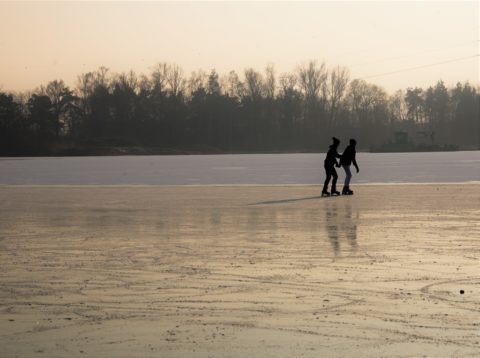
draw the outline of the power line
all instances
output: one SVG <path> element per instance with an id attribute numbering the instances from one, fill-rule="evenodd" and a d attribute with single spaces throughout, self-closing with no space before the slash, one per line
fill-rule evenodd
<path id="1" fill-rule="evenodd" d="M 475 44 L 480 44 L 480 40 L 475 40 L 477 41 L 472 41 L 457 43 L 447 47 L 438 48 L 434 49 L 429 49 L 408 54 L 394 57 L 386 58 L 376 61 L 372 61 L 354 64 L 349 66 L 349 68 L 352 68 L 366 65 L 382 63 L 394 60 L 402 59 L 433 52 L 437 52 L 451 49 L 463 46 Z"/>
<path id="2" fill-rule="evenodd" d="M 469 56 L 440 62 L 429 64 L 418 66 L 403 69 L 384 73 L 365 76 L 358 78 L 361 79 L 365 79 L 384 76 L 410 71 L 423 68 L 431 67 L 448 63 L 456 62 L 477 57 L 479 58 L 480 54 L 476 54 L 476 55 Z"/>
<path id="3" fill-rule="evenodd" d="M 480 44 L 480 40 L 476 40 L 474 41 L 470 41 L 453 43 L 447 46 L 439 48 L 428 49 L 412 53 L 394 57 L 385 58 L 380 60 L 374 61 L 369 61 L 355 64 L 351 65 L 345 65 L 350 69 L 366 65 L 382 63 L 404 58 L 413 57 L 424 54 L 428 53 L 441 51 L 448 50 L 459 47 L 463 46 L 476 44 Z M 342 57 L 348 54 L 352 54 L 375 50 L 379 48 L 384 49 L 384 46 L 377 45 L 376 47 L 366 48 L 346 52 L 342 54 L 338 54 L 324 58 L 323 58 L 321 62 L 327 62 L 327 58 L 330 60 L 335 58 Z M 284 62 L 289 65 L 294 64 L 298 65 L 303 61 L 293 60 L 293 61 Z M 320 58 L 313 58 L 316 59 L 320 61 Z"/>

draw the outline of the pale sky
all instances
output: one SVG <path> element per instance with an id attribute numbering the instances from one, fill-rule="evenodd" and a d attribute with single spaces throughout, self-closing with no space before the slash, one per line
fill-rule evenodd
<path id="1" fill-rule="evenodd" d="M 30 90 L 55 79 L 63 79 L 69 86 L 74 86 L 77 75 L 105 66 L 112 72 L 133 71 L 148 74 L 157 62 L 171 62 L 182 66 L 188 76 L 192 70 L 203 69 L 208 72 L 214 67 L 220 74 L 226 74 L 232 69 L 243 75 L 244 69 L 251 67 L 262 72 L 268 63 L 274 64 L 278 74 L 292 72 L 300 64 L 312 59 L 325 62 L 329 68 L 339 65 L 349 68 L 351 78 L 361 78 L 384 87 L 389 92 L 416 86 L 428 87 L 441 79 L 450 87 L 459 81 L 479 85 L 480 1 L 403 1 L 267 2 L 35 2 L 0 2 L 0 89 L 8 91 Z"/>

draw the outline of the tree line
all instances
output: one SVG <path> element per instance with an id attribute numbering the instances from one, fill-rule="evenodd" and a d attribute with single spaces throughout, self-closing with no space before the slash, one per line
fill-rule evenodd
<path id="1" fill-rule="evenodd" d="M 264 152 L 283 151 L 325 151 L 333 135 L 342 138 L 356 137 L 361 150 L 394 140 L 394 132 L 403 131 L 429 133 L 433 145 L 457 145 L 463 148 L 478 149 L 480 144 L 480 123 L 479 114 L 480 90 L 467 83 L 459 83 L 453 88 L 449 88 L 441 81 L 426 89 L 411 88 L 389 95 L 383 88 L 360 79 L 351 80 L 347 69 L 341 67 L 327 68 L 325 64 L 311 61 L 296 68 L 293 72 L 277 75 L 273 65 L 268 65 L 263 72 L 249 67 L 240 75 L 234 71 L 220 76 L 214 69 L 207 73 L 201 70 L 192 72 L 188 77 L 177 64 L 158 63 L 148 75 L 138 75 L 134 72 L 111 74 L 106 67 L 79 75 L 75 87 L 70 89 L 62 80 L 55 80 L 31 92 L 19 93 L 0 92 L 0 155 L 94 154 L 111 147 L 144 148 L 156 153 Z"/>

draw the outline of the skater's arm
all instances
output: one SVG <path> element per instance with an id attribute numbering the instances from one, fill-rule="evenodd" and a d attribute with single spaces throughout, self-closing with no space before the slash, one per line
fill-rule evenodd
<path id="1" fill-rule="evenodd" d="M 336 167 L 340 168 L 338 167 L 342 166 L 340 164 L 341 161 L 339 160 L 338 162 L 336 158 L 337 158 L 341 159 L 342 155 L 337 152 L 335 152 L 335 163 Z"/>
<path id="2" fill-rule="evenodd" d="M 356 169 L 356 172 L 359 173 L 359 168 L 356 161 L 355 157 L 354 156 L 352 162 Z"/>

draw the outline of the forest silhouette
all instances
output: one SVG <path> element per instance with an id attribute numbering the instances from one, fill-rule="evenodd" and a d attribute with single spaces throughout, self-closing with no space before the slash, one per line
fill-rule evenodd
<path id="1" fill-rule="evenodd" d="M 480 149 L 479 89 L 467 83 L 459 83 L 450 89 L 441 81 L 426 89 L 416 87 L 398 91 L 389 95 L 383 88 L 360 79 L 350 79 L 348 69 L 337 66 L 329 70 L 324 63 L 309 61 L 289 73 L 278 75 L 271 64 L 262 72 L 249 68 L 241 76 L 234 71 L 221 76 L 213 69 L 208 73 L 200 70 L 187 75 L 177 64 L 158 63 L 147 76 L 132 72 L 111 75 L 106 67 L 79 75 L 74 88 L 70 88 L 61 80 L 55 80 L 31 92 L 17 93 L 0 92 L 0 155 L 76 155 L 115 154 L 208 153 L 325 151 L 333 135 L 343 138 L 356 137 L 359 144 L 359 149 L 386 148 L 400 139 L 405 145 L 411 143 L 419 133 L 425 137 L 424 149 L 460 148 Z"/>

